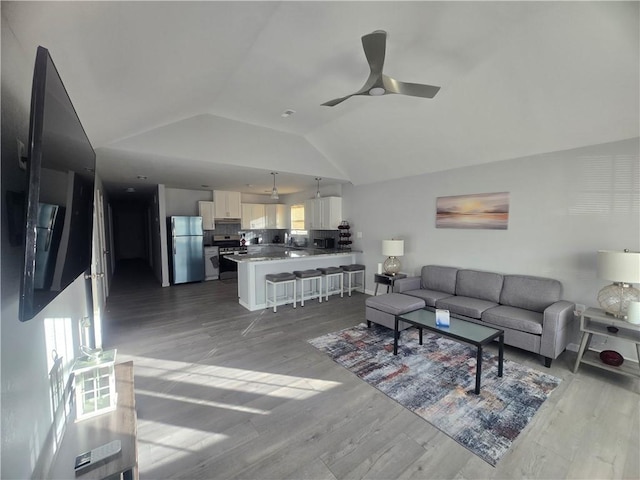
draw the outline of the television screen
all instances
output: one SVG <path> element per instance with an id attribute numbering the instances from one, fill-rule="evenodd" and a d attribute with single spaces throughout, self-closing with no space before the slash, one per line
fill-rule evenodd
<path id="1" fill-rule="evenodd" d="M 31 104 L 27 171 L 28 179 L 26 201 L 24 270 L 22 277 L 20 303 L 20 321 L 30 320 L 47 305 L 80 275 L 90 268 L 91 259 L 95 173 L 95 153 L 83 128 L 56 68 L 46 48 L 38 47 L 33 78 Z"/>

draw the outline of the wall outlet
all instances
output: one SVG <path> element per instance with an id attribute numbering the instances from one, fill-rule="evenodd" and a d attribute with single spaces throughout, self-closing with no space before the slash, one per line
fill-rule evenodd
<path id="1" fill-rule="evenodd" d="M 586 310 L 586 308 L 584 304 L 579 304 L 577 303 L 575 307 L 575 310 L 578 312 L 582 312 Z"/>
<path id="2" fill-rule="evenodd" d="M 357 232 L 356 234 L 356 238 L 361 239 L 362 237 L 362 232 Z"/>

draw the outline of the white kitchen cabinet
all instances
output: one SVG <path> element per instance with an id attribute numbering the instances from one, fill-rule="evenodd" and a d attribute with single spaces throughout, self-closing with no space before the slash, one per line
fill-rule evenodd
<path id="1" fill-rule="evenodd" d="M 255 204 L 243 203 L 241 207 L 242 214 L 241 217 L 241 229 L 266 229 L 265 204 Z"/>
<path id="2" fill-rule="evenodd" d="M 305 202 L 305 225 L 307 230 L 336 230 L 342 219 L 342 197 L 324 197 L 317 199 L 310 199 Z"/>
<path id="3" fill-rule="evenodd" d="M 215 225 L 214 221 L 215 217 L 214 206 L 214 202 L 208 201 L 199 201 L 198 204 L 199 214 L 202 218 L 203 222 L 202 224 L 204 230 L 215 230 Z"/>
<path id="4" fill-rule="evenodd" d="M 316 203 L 316 199 L 309 199 L 305 200 L 304 207 L 304 216 L 305 230 L 310 230 L 320 228 L 313 226 L 319 221 L 315 217 Z"/>
<path id="5" fill-rule="evenodd" d="M 282 204 L 265 204 L 266 225 L 266 229 L 289 229 L 287 210 L 286 205 Z"/>
<path id="6" fill-rule="evenodd" d="M 230 218 L 237 219 L 241 218 L 241 196 L 240 192 L 224 191 L 216 190 L 213 192 L 215 217 L 217 219 L 228 219 Z"/>
<path id="7" fill-rule="evenodd" d="M 330 230 L 337 230 L 342 220 L 342 197 L 325 197 L 320 199 L 321 209 L 321 229 Z"/>

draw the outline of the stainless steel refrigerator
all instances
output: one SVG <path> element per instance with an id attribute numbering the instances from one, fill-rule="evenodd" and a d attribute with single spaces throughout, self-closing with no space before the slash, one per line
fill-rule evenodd
<path id="1" fill-rule="evenodd" d="M 198 216 L 173 216 L 169 217 L 170 253 L 170 262 L 172 277 L 172 284 L 176 284 L 200 281 L 204 281 L 205 269 L 204 261 L 203 238 L 202 217 Z"/>

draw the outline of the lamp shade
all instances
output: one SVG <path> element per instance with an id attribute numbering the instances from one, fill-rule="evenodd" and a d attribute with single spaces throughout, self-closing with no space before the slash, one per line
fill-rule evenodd
<path id="1" fill-rule="evenodd" d="M 404 240 L 395 240 L 383 240 L 382 249 L 382 254 L 386 256 L 393 257 L 403 256 L 404 252 Z"/>
<path id="2" fill-rule="evenodd" d="M 620 251 L 606 251 L 602 250 L 598 251 L 597 262 L 597 277 L 615 282 L 620 282 L 632 284 L 635 283 L 640 283 L 640 252 Z"/>

